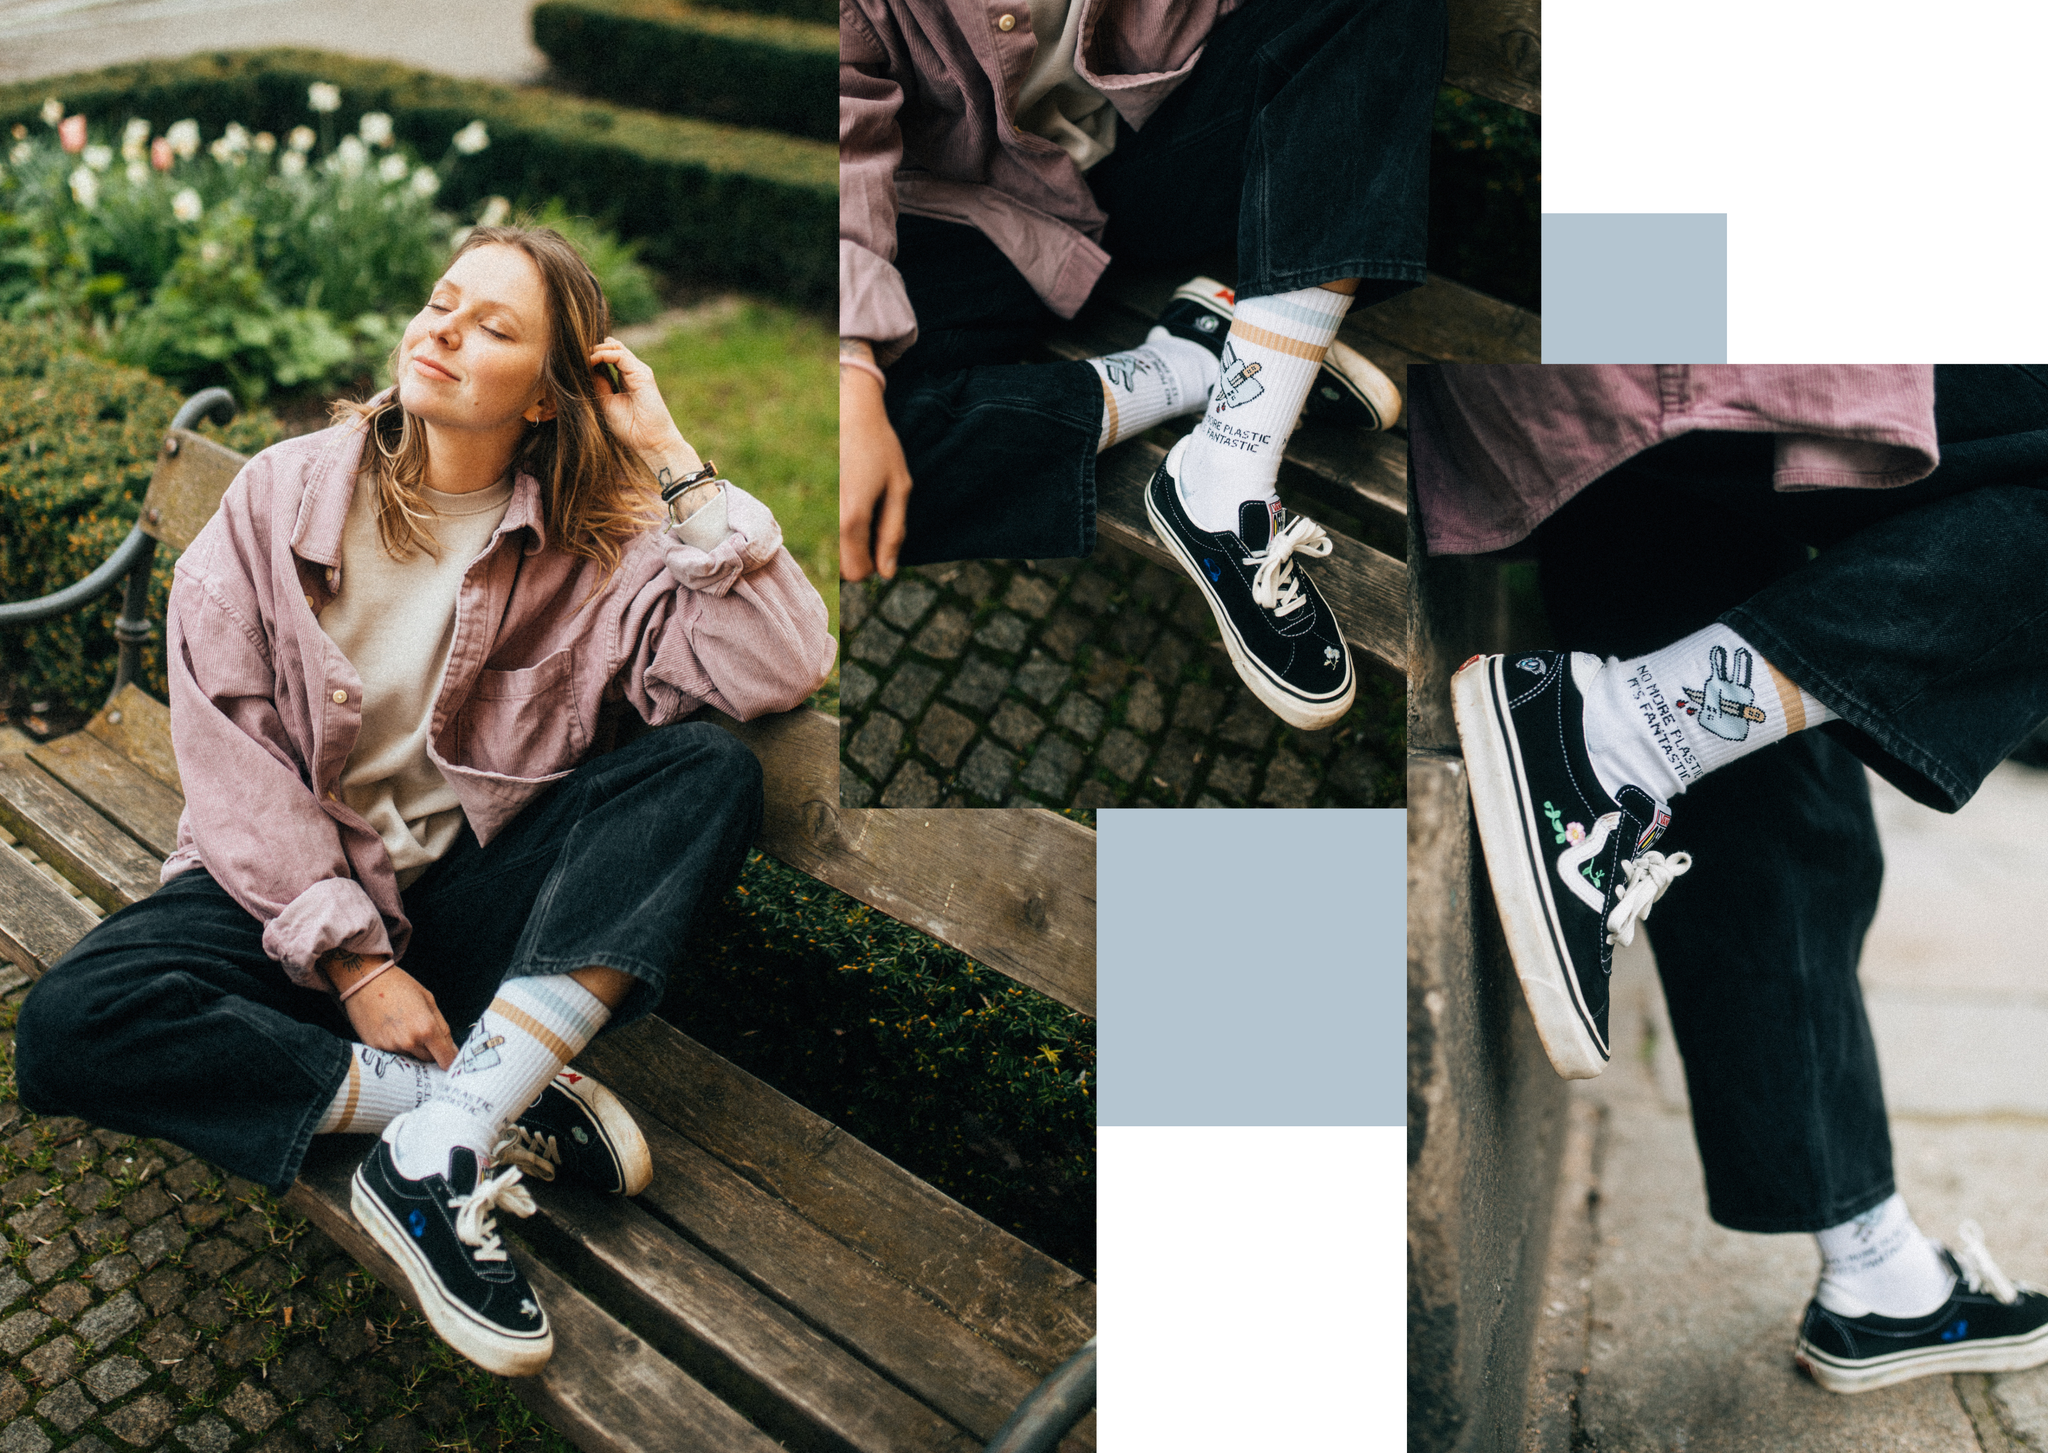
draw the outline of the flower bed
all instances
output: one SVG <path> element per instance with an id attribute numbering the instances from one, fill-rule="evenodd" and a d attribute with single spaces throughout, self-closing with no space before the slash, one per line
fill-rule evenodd
<path id="1" fill-rule="evenodd" d="M 45 99 L 57 96 L 68 114 L 149 121 L 158 130 L 191 118 L 207 137 L 220 137 L 229 123 L 282 136 L 304 121 L 310 85 L 331 83 L 340 93 L 331 120 L 338 135 L 357 130 L 365 112 L 391 116 L 394 142 L 427 157 L 442 157 L 453 135 L 481 120 L 491 145 L 445 174 L 441 205 L 469 215 L 495 193 L 527 206 L 558 197 L 571 211 L 605 220 L 626 237 L 643 239 L 649 262 L 679 279 L 739 287 L 817 306 L 835 296 L 836 152 L 824 143 L 612 106 L 583 98 L 439 76 L 391 64 L 307 50 L 270 50 L 204 55 L 115 67 L 75 76 L 0 87 L 0 127 L 38 124 Z"/>

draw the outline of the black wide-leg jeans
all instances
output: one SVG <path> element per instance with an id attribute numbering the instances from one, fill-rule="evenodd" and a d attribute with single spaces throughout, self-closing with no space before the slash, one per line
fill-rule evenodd
<path id="1" fill-rule="evenodd" d="M 1263 296 L 1346 278 L 1362 279 L 1354 306 L 1368 306 L 1425 280 L 1429 136 L 1445 45 L 1445 8 L 1427 0 L 1251 0 L 1215 27 L 1189 77 L 1137 132 L 1119 120 L 1116 147 L 1087 177 L 1109 220 L 1102 244 L 1119 261 L 1143 265 L 1191 265 L 1236 247 L 1240 295 Z M 1056 320 L 1008 258 L 971 226 L 901 215 L 896 260 L 919 324 L 919 341 L 890 367 L 885 402 L 913 478 L 903 564 L 974 558 L 1067 558 L 1091 554 L 1095 537 L 1095 454 L 1102 418 L 1100 380 L 1086 364 L 1015 362 Z"/>
<path id="2" fill-rule="evenodd" d="M 22 1006 L 14 1057 L 21 1102 L 37 1114 L 72 1114 L 118 1131 L 168 1139 L 241 1176 L 282 1191 L 295 1179 L 316 1125 L 346 1077 L 353 1028 L 330 995 L 296 987 L 262 949 L 262 926 L 203 869 L 194 869 L 100 923 L 38 981 Z M 401 966 L 433 993 L 458 1045 L 505 980 L 605 965 L 637 980 L 605 1030 L 629 1024 L 658 1005 L 672 972 L 685 964 L 687 935 L 700 903 L 721 894 L 736 876 L 762 817 L 759 761 L 738 739 L 708 723 L 685 723 L 655 730 L 586 763 L 526 806 L 486 847 L 465 826 L 454 847 L 406 890 L 402 899 L 414 932 Z"/>
<path id="3" fill-rule="evenodd" d="M 1812 1231 L 1838 1224 L 1885 1200 L 1895 1189 L 1880 1072 L 1856 974 L 1862 944 L 1876 907 L 1883 865 L 1863 768 L 1867 765 L 1915 800 L 1951 812 L 1962 806 L 1989 772 L 2048 715 L 2048 369 L 1961 366 L 1936 370 L 1936 416 L 1943 462 L 1929 479 L 1902 489 L 1778 493 L 1771 488 L 1772 441 L 1768 435 L 1688 434 L 1642 454 L 1577 495 L 1538 531 L 1543 595 L 1559 647 L 1627 657 L 1657 649 L 1718 619 L 1843 720 L 1794 735 L 1711 774 L 1677 800 L 1662 850 L 1691 852 L 1694 865 L 1647 922 L 1685 1070 L 1712 1218 L 1736 1230 Z"/>

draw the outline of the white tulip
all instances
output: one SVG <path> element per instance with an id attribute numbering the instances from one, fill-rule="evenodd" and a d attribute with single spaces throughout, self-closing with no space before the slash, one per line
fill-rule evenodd
<path id="1" fill-rule="evenodd" d="M 82 154 L 82 158 L 86 165 L 95 172 L 103 172 L 110 166 L 114 158 L 114 149 L 104 145 L 87 146 Z"/>
<path id="2" fill-rule="evenodd" d="M 393 137 L 393 119 L 386 113 L 370 112 L 363 115 L 359 124 L 359 135 L 366 144 L 373 147 L 389 146 Z"/>
<path id="3" fill-rule="evenodd" d="M 124 129 L 121 150 L 122 158 L 130 162 L 145 158 L 152 128 L 148 121 L 140 118 L 133 118 L 128 121 Z"/>
<path id="4" fill-rule="evenodd" d="M 292 151 L 303 154 L 309 152 L 315 144 L 317 139 L 315 132 L 309 127 L 303 125 L 295 127 L 288 135 L 288 145 Z"/>
<path id="5" fill-rule="evenodd" d="M 14 164 L 19 165 L 28 161 L 35 151 L 32 144 L 26 141 L 19 141 L 9 151 L 9 158 Z"/>
<path id="6" fill-rule="evenodd" d="M 253 148 L 257 153 L 267 156 L 275 152 L 277 143 L 275 136 L 267 131 L 260 131 L 252 139 Z"/>
<path id="7" fill-rule="evenodd" d="M 341 94 L 337 86 L 329 83 L 317 82 L 309 86 L 309 106 L 314 112 L 324 114 L 338 110 L 341 104 Z"/>
<path id="8" fill-rule="evenodd" d="M 40 109 L 41 118 L 45 123 L 54 127 L 62 120 L 65 113 L 62 103 L 57 98 L 48 98 Z"/>
<path id="9" fill-rule="evenodd" d="M 172 149 L 181 159 L 190 160 L 197 153 L 200 142 L 200 133 L 197 120 L 186 119 L 173 124 L 164 134 Z"/>
<path id="10" fill-rule="evenodd" d="M 413 172 L 410 185 L 412 190 L 422 197 L 433 197 L 439 189 L 440 180 L 436 172 L 430 168 L 423 166 Z"/>
<path id="11" fill-rule="evenodd" d="M 175 219 L 182 223 L 192 223 L 198 221 L 203 213 L 203 204 L 196 190 L 188 187 L 179 191 L 172 199 L 172 210 Z"/>
<path id="12" fill-rule="evenodd" d="M 90 168 L 82 166 L 71 172 L 69 179 L 70 190 L 79 205 L 89 210 L 95 207 L 99 193 L 98 178 Z"/>
<path id="13" fill-rule="evenodd" d="M 380 178 L 387 183 L 395 183 L 405 179 L 410 169 L 406 158 L 399 154 L 388 154 L 380 161 L 378 169 Z"/>
<path id="14" fill-rule="evenodd" d="M 496 227 L 504 224 L 511 214 L 511 205 L 505 197 L 490 196 L 477 224 L 484 227 Z"/>
<path id="15" fill-rule="evenodd" d="M 294 178 L 303 174 L 306 168 L 306 157 L 301 151 L 289 150 L 279 159 L 278 170 L 281 175 L 288 178 Z"/>
<path id="16" fill-rule="evenodd" d="M 367 149 L 358 137 L 350 135 L 342 138 L 336 152 L 342 174 L 352 179 L 361 175 L 367 164 L 368 158 Z"/>
<path id="17" fill-rule="evenodd" d="M 452 139 L 452 144 L 457 151 L 465 155 L 473 155 L 485 149 L 490 143 L 489 135 L 484 123 L 478 118 L 456 133 Z"/>
<path id="18" fill-rule="evenodd" d="M 147 162 L 139 159 L 127 161 L 125 168 L 125 174 L 131 185 L 138 186 L 145 184 L 148 178 L 150 169 Z"/>

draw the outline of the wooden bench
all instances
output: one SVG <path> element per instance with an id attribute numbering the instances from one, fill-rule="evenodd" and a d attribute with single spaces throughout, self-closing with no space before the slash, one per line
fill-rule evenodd
<path id="1" fill-rule="evenodd" d="M 1095 1287 L 662 1021 L 652 1018 L 595 1042 L 578 1062 L 631 1103 L 652 1147 L 657 1171 L 648 1192 L 629 1201 L 543 1184 L 538 1215 L 511 1227 L 555 1328 L 557 1351 L 544 1373 L 517 1384 L 525 1400 L 583 1449 L 831 1450 L 835 1453 L 970 1453 L 985 1446 L 1048 1376 L 1067 1366 L 1026 1424 L 1003 1433 L 1002 1449 L 1051 1448 L 1046 1407 L 1092 1405 Z M 719 719 L 761 756 L 768 788 L 760 849 L 1089 1016 L 1094 1014 L 1094 833 L 1048 811 L 965 813 L 840 809 L 835 723 L 805 710 L 744 724 Z M 43 743 L 0 730 L 0 824 L 69 885 L 69 892 L 13 848 L 0 846 L 0 954 L 38 976 L 98 921 L 81 898 L 109 912 L 154 892 L 160 861 L 172 851 L 182 799 L 165 708 L 134 684 L 132 651 L 114 696 L 79 733 Z M 150 540 L 181 550 L 210 515 L 243 458 L 187 428 L 172 428 L 163 443 L 138 527 Z M 404 1296 L 405 1284 L 348 1213 L 347 1182 L 369 1139 L 321 1136 L 287 1200 Z M 1056 1445 L 1069 1453 L 1095 1448 L 1092 1412 Z M 139 646 L 148 629 L 134 594 L 122 638 Z M 126 545 L 125 568 L 148 572 L 147 552 Z"/>

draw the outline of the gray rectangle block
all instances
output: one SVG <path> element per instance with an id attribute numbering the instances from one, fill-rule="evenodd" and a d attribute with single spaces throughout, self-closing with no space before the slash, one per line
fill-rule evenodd
<path id="1" fill-rule="evenodd" d="M 1656 364 L 1725 363 L 1727 359 L 1727 214 L 1545 214 L 1541 217 L 1543 356 L 1545 364 Z"/>
<path id="2" fill-rule="evenodd" d="M 1262 809 L 1238 811 L 1103 810 L 1098 817 L 1099 1124 L 1130 1126 L 1405 1126 L 1406 811 L 1396 809 Z"/>

